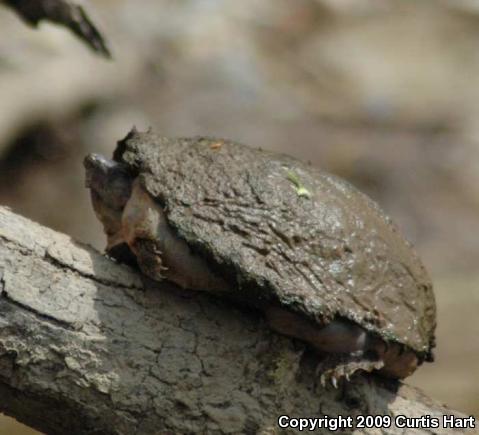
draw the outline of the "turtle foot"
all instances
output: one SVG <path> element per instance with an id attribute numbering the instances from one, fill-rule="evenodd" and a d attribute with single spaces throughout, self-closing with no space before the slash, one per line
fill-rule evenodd
<path id="1" fill-rule="evenodd" d="M 349 381 L 351 376 L 358 371 L 372 372 L 374 370 L 379 370 L 384 366 L 384 362 L 381 360 L 368 359 L 362 352 L 345 355 L 329 355 L 316 367 L 316 374 L 320 376 L 320 382 L 323 387 L 330 383 L 334 388 L 338 388 L 339 382 L 343 379 Z"/>

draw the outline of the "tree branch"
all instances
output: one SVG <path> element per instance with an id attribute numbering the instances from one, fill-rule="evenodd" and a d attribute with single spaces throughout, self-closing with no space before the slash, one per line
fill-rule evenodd
<path id="1" fill-rule="evenodd" d="M 64 0 L 0 0 L 2 2 L 13 9 L 29 24 L 35 26 L 42 20 L 47 20 L 57 24 L 63 25 L 68 28 L 96 52 L 106 57 L 110 58 L 111 54 L 104 39 L 82 7 L 76 3 Z"/>
<path id="2" fill-rule="evenodd" d="M 370 376 L 358 376 L 338 389 L 321 387 L 314 373 L 316 360 L 301 344 L 272 333 L 257 313 L 238 308 L 203 294 L 182 291 L 166 283 L 141 282 L 139 275 L 63 235 L 43 227 L 0 207 L 0 411 L 49 434 L 257 433 L 280 433 L 277 424 L 279 415 L 302 417 L 374 415 L 441 416 L 446 413 L 460 415 L 429 399 L 414 388 Z M 441 428 L 416 430 L 415 433 L 450 433 Z M 381 433 L 404 433 L 393 427 Z M 324 429 L 315 433 L 331 433 Z"/>

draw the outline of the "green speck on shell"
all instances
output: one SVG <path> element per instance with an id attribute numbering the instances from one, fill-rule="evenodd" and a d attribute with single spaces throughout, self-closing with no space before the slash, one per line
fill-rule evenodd
<path id="1" fill-rule="evenodd" d="M 304 186 L 296 173 L 286 167 L 284 168 L 287 172 L 287 176 L 288 180 L 292 182 L 295 188 L 296 192 L 299 197 L 304 197 L 310 199 L 311 199 L 311 192 Z"/>

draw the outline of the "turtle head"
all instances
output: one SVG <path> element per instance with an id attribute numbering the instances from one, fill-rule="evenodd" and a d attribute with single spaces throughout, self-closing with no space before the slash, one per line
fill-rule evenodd
<path id="1" fill-rule="evenodd" d="M 108 240 L 106 252 L 120 262 L 138 266 L 149 277 L 159 281 L 165 278 L 183 288 L 217 291 L 223 291 L 227 286 L 223 279 L 213 273 L 204 259 L 193 252 L 185 240 L 181 239 L 176 232 L 169 224 L 164 208 L 143 186 L 139 174 L 134 172 L 127 164 L 95 154 L 89 154 L 84 161 L 86 172 L 86 187 L 90 189 L 93 207 L 97 216 L 102 223 Z"/>
<path id="2" fill-rule="evenodd" d="M 84 164 L 86 171 L 86 187 L 97 194 L 108 207 L 119 210 L 123 209 L 131 194 L 131 188 L 134 177 L 131 173 L 126 165 L 97 154 L 90 154 L 84 159 Z"/>
<path id="3" fill-rule="evenodd" d="M 131 195 L 132 187 L 134 176 L 126 165 L 109 159 L 97 154 L 89 154 L 84 161 L 84 166 L 86 170 L 86 187 L 90 189 L 93 206 L 97 216 L 102 223 L 108 239 L 107 252 L 115 247 L 124 244 L 121 228 L 121 220 L 123 211 L 127 202 Z"/>

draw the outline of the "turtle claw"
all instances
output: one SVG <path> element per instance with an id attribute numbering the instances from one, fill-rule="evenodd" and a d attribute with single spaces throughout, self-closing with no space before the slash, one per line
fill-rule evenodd
<path id="1" fill-rule="evenodd" d="M 341 379 L 345 376 L 338 372 L 340 368 L 338 365 L 338 367 L 326 370 L 321 373 L 320 378 L 321 385 L 322 385 L 324 389 L 329 383 L 336 389 L 338 388 L 338 384 Z M 317 373 L 319 372 L 317 369 Z"/>
<path id="2" fill-rule="evenodd" d="M 329 382 L 337 390 L 340 380 L 344 379 L 348 382 L 350 382 L 352 376 L 358 371 L 370 372 L 381 369 L 384 365 L 383 360 L 374 360 L 368 359 L 362 355 L 330 355 L 316 367 L 316 375 L 320 375 L 320 383 L 324 388 Z"/>
<path id="3" fill-rule="evenodd" d="M 338 383 L 337 378 L 333 376 L 331 379 L 331 382 L 334 388 L 337 389 L 338 387 Z"/>

